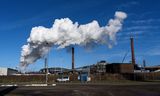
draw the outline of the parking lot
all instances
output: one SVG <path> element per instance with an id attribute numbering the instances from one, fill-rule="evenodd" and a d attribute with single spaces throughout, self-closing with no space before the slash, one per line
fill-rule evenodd
<path id="1" fill-rule="evenodd" d="M 55 86 L 50 86 L 32 87 L 34 86 L 26 87 L 22 86 L 8 87 L 0 87 L 0 96 L 4 96 L 2 95 L 9 96 L 160 96 L 160 85 L 159 83 L 155 84 L 148 84 L 150 83 L 146 84 L 110 84 L 58 84 L 54 87 Z"/>

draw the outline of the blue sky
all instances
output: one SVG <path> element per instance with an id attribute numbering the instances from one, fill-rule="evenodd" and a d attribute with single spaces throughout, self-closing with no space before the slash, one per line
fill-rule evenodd
<path id="1" fill-rule="evenodd" d="M 124 21 L 124 25 L 122 30 L 117 34 L 117 44 L 112 47 L 114 48 L 110 49 L 105 45 L 96 45 L 93 49 L 89 50 L 85 50 L 84 48 L 77 46 L 75 48 L 75 61 L 76 67 L 86 65 L 93 64 L 101 60 L 105 60 L 108 62 L 122 62 L 125 53 L 130 50 L 130 42 L 129 38 L 130 36 L 130 32 L 133 32 L 135 39 L 135 48 L 136 62 L 142 65 L 142 60 L 145 59 L 148 66 L 156 65 L 160 65 L 159 61 L 160 55 L 160 20 L 160 1 L 156 0 L 117 0 L 119 1 L 113 0 L 1 0 L 0 3 L 0 48 L 0 54 L 1 52 L 0 59 L 0 67 L 9 67 L 14 68 L 19 65 L 19 60 L 20 56 L 21 48 L 26 42 L 29 35 L 32 27 L 39 26 L 51 27 L 53 23 L 56 18 L 63 18 L 67 17 L 71 19 L 71 20 L 75 22 L 79 22 L 79 24 L 83 24 L 88 23 L 94 20 L 97 20 L 101 26 L 106 25 L 109 19 L 113 18 L 115 11 L 123 11 L 128 14 L 128 18 Z M 66 49 L 57 50 L 56 48 L 53 48 L 49 54 L 49 67 L 61 66 L 71 68 L 71 53 L 66 51 Z M 44 60 L 40 59 L 35 63 L 30 65 L 26 70 L 33 71 L 38 70 L 44 66 Z M 130 62 L 131 57 L 129 52 L 124 62 Z"/>

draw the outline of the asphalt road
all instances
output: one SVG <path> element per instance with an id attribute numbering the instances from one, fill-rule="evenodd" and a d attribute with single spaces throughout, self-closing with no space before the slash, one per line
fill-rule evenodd
<path id="1" fill-rule="evenodd" d="M 59 84 L 55 87 L 51 86 L 43 87 L 25 87 L 21 86 L 17 87 L 0 87 L 0 96 L 4 96 L 2 95 L 9 96 L 160 96 L 160 84 L 151 84 L 133 85 L 112 85 L 94 84 L 86 85 L 85 83 L 84 85 L 78 84 Z M 4 94 L 2 93 L 5 92 Z"/>

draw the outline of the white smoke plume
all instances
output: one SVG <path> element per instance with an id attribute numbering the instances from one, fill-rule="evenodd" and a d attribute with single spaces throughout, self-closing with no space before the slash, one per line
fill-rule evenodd
<path id="1" fill-rule="evenodd" d="M 23 46 L 22 48 L 20 61 L 20 65 L 24 67 L 28 66 L 29 64 L 34 63 L 37 59 L 41 58 L 47 54 L 50 49 L 54 46 L 58 46 L 58 48 L 64 48 L 73 45 L 83 45 L 87 46 L 87 44 L 92 43 L 90 42 L 101 44 L 106 44 L 110 47 L 115 40 L 116 33 L 120 30 L 121 30 L 123 21 L 127 16 L 127 14 L 123 12 L 119 11 L 118 10 L 115 14 L 114 19 L 110 19 L 107 25 L 102 27 L 101 28 L 96 20 L 95 22 L 95 20 L 90 23 L 82 25 L 80 25 L 76 22 L 77 23 L 73 23 L 69 18 L 57 19 L 54 22 L 53 26 L 50 28 L 46 28 L 42 26 L 34 27 L 32 28 L 30 36 L 27 41 L 28 44 Z"/>

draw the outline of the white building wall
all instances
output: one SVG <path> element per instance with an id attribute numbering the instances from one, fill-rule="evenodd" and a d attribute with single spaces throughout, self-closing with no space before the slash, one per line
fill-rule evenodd
<path id="1" fill-rule="evenodd" d="M 0 67 L 0 75 L 7 75 L 7 72 L 8 68 L 4 68 Z"/>
<path id="2" fill-rule="evenodd" d="M 10 68 L 4 68 L 0 67 L 0 76 L 5 75 L 3 76 L 10 75 L 14 75 L 18 73 L 18 71 Z"/>
<path id="3" fill-rule="evenodd" d="M 7 73 L 7 75 L 14 75 L 18 73 L 18 71 L 10 68 L 8 68 Z"/>

